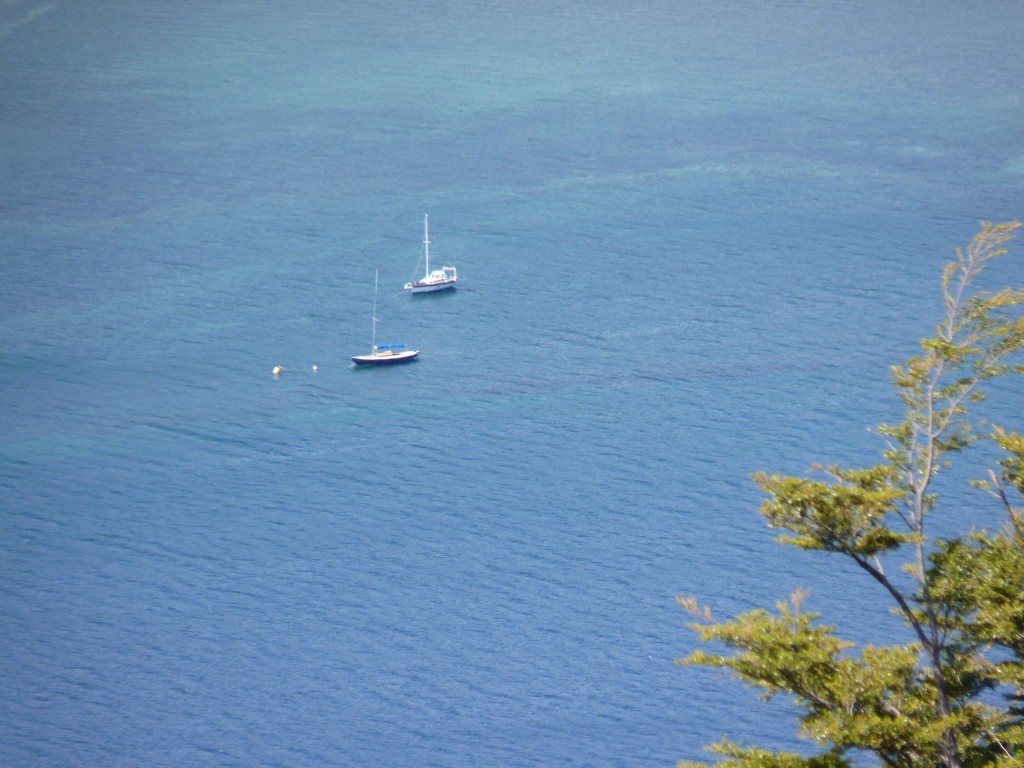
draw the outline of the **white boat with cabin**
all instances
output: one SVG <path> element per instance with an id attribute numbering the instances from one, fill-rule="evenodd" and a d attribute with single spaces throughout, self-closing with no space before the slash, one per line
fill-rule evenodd
<path id="1" fill-rule="evenodd" d="M 404 289 L 414 294 L 438 291 L 455 288 L 457 281 L 457 271 L 455 265 L 447 264 L 432 271 L 430 267 L 428 221 L 428 215 L 424 215 L 424 233 L 423 250 L 425 269 L 423 277 L 406 283 Z"/>

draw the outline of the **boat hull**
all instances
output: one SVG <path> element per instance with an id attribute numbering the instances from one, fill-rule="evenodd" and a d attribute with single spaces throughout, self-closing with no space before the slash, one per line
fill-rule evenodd
<path id="1" fill-rule="evenodd" d="M 410 283 L 406 285 L 406 289 L 415 294 L 441 291 L 456 288 L 456 280 L 451 280 L 440 283 Z"/>
<path id="2" fill-rule="evenodd" d="M 372 353 L 368 355 L 353 356 L 351 359 L 354 364 L 362 366 L 377 366 L 401 364 L 413 361 L 419 354 L 419 350 L 415 350 L 397 353 Z"/>

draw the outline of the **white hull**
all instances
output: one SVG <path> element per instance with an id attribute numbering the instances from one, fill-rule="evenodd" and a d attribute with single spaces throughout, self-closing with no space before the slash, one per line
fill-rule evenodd
<path id="1" fill-rule="evenodd" d="M 443 282 L 435 283 L 409 283 L 404 288 L 414 294 L 440 291 L 455 288 L 457 280 L 451 279 Z"/>

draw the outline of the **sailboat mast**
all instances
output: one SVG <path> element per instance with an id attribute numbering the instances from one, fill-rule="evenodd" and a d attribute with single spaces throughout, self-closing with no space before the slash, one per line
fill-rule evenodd
<path id="1" fill-rule="evenodd" d="M 373 307 L 372 318 L 372 351 L 376 352 L 376 328 L 377 320 L 376 313 L 378 289 L 379 277 L 379 268 L 375 270 L 375 287 Z"/>
<path id="2" fill-rule="evenodd" d="M 425 214 L 424 219 L 424 232 L 425 230 L 424 238 L 425 260 L 425 275 L 430 275 L 429 256 L 429 247 L 428 224 L 428 215 Z"/>

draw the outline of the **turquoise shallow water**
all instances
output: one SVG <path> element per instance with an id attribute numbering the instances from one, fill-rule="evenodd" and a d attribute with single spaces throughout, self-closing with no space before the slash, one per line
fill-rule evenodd
<path id="1" fill-rule="evenodd" d="M 795 745 L 784 703 L 764 708 L 734 683 L 672 663 L 693 647 L 676 595 L 699 594 L 721 614 L 769 604 L 799 585 L 813 585 L 812 606 L 845 631 L 883 641 L 896 632 L 872 586 L 773 545 L 757 515 L 752 470 L 800 471 L 813 461 L 872 462 L 881 446 L 864 428 L 899 416 L 885 378 L 938 317 L 937 274 L 983 220 L 1020 218 L 1024 173 L 1021 140 L 1022 10 L 1008 3 L 777 3 L 527 3 L 503 10 L 478 2 L 372 3 L 80 4 L 27 1 L 0 5 L 0 363 L 0 601 L 1 761 L 6 765 L 370 765 L 649 766 L 695 757 L 724 732 L 776 748 Z M 381 270 L 380 334 L 422 349 L 420 361 L 394 370 L 352 370 L 348 357 L 368 348 L 374 271 Z M 458 292 L 413 300 L 400 290 L 417 265 L 423 213 L 430 213 L 433 256 L 459 264 Z M 988 275 L 992 286 L 1023 282 L 1020 245 Z M 1006 386 L 990 404 L 995 419 L 1022 412 L 1019 385 Z"/>

